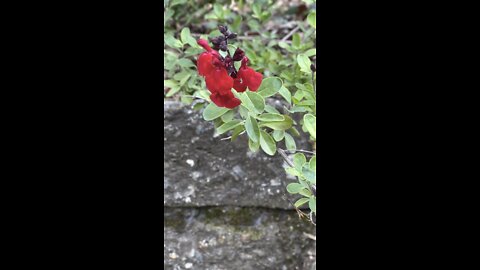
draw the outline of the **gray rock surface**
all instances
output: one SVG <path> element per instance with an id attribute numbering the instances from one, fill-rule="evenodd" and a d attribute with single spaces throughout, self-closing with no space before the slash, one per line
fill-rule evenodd
<path id="1" fill-rule="evenodd" d="M 165 225 L 164 232 L 164 269 L 178 270 L 185 269 L 232 270 L 260 270 L 264 269 L 281 270 L 310 270 L 315 269 L 316 265 L 315 241 L 309 238 L 305 234 L 315 234 L 315 228 L 304 221 L 300 221 L 295 211 L 252 208 L 222 207 L 188 208 L 184 209 L 164 207 L 165 212 L 164 221 Z"/>
<path id="2" fill-rule="evenodd" d="M 252 153 L 248 151 L 247 139 L 245 135 L 238 138 L 236 142 L 220 140 L 221 136 L 214 138 L 213 124 L 202 119 L 201 113 L 179 103 L 164 101 L 164 146 L 164 269 L 173 270 L 187 269 L 204 270 L 312 270 L 316 268 L 316 242 L 307 235 L 316 235 L 314 226 L 306 221 L 299 218 L 291 203 L 299 197 L 286 193 L 285 186 L 296 179 L 287 176 L 283 170 L 284 162 L 279 155 L 271 157 L 262 152 Z M 305 149 L 309 149 L 308 143 L 304 140 L 296 144 Z"/>
<path id="3" fill-rule="evenodd" d="M 221 205 L 244 206 L 260 206 L 274 208 L 293 209 L 292 203 L 299 197 L 286 193 L 286 185 L 295 181 L 295 178 L 286 175 L 284 168 L 286 164 L 279 154 L 272 157 L 267 155 L 260 150 L 255 153 L 249 152 L 246 134 L 242 135 L 234 142 L 220 139 L 227 136 L 213 138 L 214 130 L 213 123 L 203 120 L 200 112 L 194 111 L 178 102 L 164 102 L 164 147 L 164 195 L 164 206 L 216 206 Z M 308 144 L 305 140 L 298 144 L 304 149 L 310 149 Z M 284 148 L 284 141 L 279 144 Z"/>

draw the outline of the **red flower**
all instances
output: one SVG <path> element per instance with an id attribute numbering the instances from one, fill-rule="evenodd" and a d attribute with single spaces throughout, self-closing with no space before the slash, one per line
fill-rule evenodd
<path id="1" fill-rule="evenodd" d="M 237 78 L 234 81 L 234 89 L 238 91 L 239 92 L 243 92 L 245 91 L 247 87 L 252 91 L 257 91 L 261 83 L 263 77 L 261 73 L 255 72 L 254 70 L 247 66 L 248 62 L 249 61 L 247 57 L 243 57 L 242 64 L 237 74 Z"/>
<path id="2" fill-rule="evenodd" d="M 219 53 L 211 48 L 206 40 L 200 39 L 196 42 L 207 51 L 201 54 L 197 61 L 197 66 L 199 74 L 205 78 L 207 89 L 212 93 L 210 97 L 213 103 L 220 107 L 233 108 L 240 105 L 241 101 L 234 96 L 231 90 L 233 88 L 240 92 L 244 92 L 248 86 L 250 91 L 255 91 L 259 88 L 262 79 L 262 75 L 247 66 L 248 62 L 248 58 L 243 56 L 243 51 L 239 50 L 235 54 L 233 60 L 228 56 L 225 58 L 221 57 Z M 241 67 L 237 73 L 234 67 L 233 62 L 240 56 L 243 58 Z M 235 79 L 231 77 L 233 75 Z"/>
<path id="3" fill-rule="evenodd" d="M 222 107 L 233 108 L 240 105 L 240 100 L 235 97 L 231 91 L 233 87 L 233 78 L 230 77 L 224 65 L 220 59 L 219 53 L 211 48 L 208 44 L 206 40 L 199 39 L 197 43 L 207 51 L 200 55 L 197 61 L 197 66 L 199 74 L 205 77 L 205 80 L 207 88 L 212 94 L 210 98 L 217 106 Z"/>
<path id="4" fill-rule="evenodd" d="M 236 99 L 231 91 L 224 95 L 223 95 L 217 92 L 218 93 L 213 93 L 210 97 L 211 99 L 217 106 L 222 107 L 230 108 L 231 109 L 236 107 L 240 105 L 241 101 L 237 98 Z"/>
<path id="5" fill-rule="evenodd" d="M 228 74 L 225 68 L 214 68 L 206 77 L 205 75 L 205 80 L 207 88 L 208 89 L 213 93 L 219 93 L 223 95 L 227 95 L 229 93 L 233 95 L 231 91 L 234 85 L 234 80 Z"/>

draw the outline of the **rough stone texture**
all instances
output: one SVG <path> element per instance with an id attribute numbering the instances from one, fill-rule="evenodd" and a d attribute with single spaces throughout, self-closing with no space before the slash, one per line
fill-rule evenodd
<path id="1" fill-rule="evenodd" d="M 249 153 L 246 135 L 240 136 L 236 142 L 223 141 L 218 137 L 214 138 L 213 124 L 202 119 L 201 113 L 179 103 L 164 101 L 164 128 L 165 132 L 164 167 L 164 269 L 173 270 L 187 269 L 210 270 L 260 270 L 264 269 L 281 270 L 311 270 L 316 268 L 316 242 L 304 234 L 316 235 L 314 226 L 306 221 L 300 219 L 291 204 L 299 197 L 286 193 L 285 186 L 296 179 L 287 177 L 282 166 L 286 165 L 280 156 L 271 157 L 260 151 L 254 154 Z M 309 149 L 308 143 L 304 140 L 296 144 L 304 149 Z"/>
<path id="2" fill-rule="evenodd" d="M 310 224 L 300 221 L 295 211 L 251 208 L 224 207 L 191 208 L 185 209 L 164 207 L 165 212 L 164 221 L 165 225 L 164 232 L 164 269 L 178 270 L 185 269 L 232 270 L 260 270 L 264 269 L 287 270 L 313 270 L 316 266 L 315 241 L 307 237 L 304 233 L 315 234 L 315 228 Z"/>
<path id="3" fill-rule="evenodd" d="M 274 208 L 293 209 L 291 202 L 298 198 L 286 193 L 286 184 L 296 181 L 293 177 L 287 176 L 283 168 L 286 164 L 278 153 L 273 157 L 267 155 L 260 150 L 255 153 L 249 152 L 246 134 L 242 135 L 234 142 L 223 140 L 219 137 L 213 138 L 214 130 L 213 123 L 203 120 L 200 112 L 194 111 L 178 102 L 165 102 L 164 109 L 164 141 L 165 145 L 164 154 L 164 206 L 216 206 L 221 205 L 244 206 L 261 206 Z M 298 143 L 304 149 L 310 149 L 307 142 L 304 140 Z M 284 148 L 284 141 L 279 144 Z"/>

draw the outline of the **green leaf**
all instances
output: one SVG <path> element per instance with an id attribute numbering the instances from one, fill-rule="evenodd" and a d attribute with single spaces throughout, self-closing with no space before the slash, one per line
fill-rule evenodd
<path id="1" fill-rule="evenodd" d="M 312 193 L 307 189 L 305 188 L 301 190 L 300 189 L 299 194 L 300 194 L 304 196 L 308 197 L 312 196 Z"/>
<path id="2" fill-rule="evenodd" d="M 209 121 L 213 120 L 221 116 L 226 113 L 229 109 L 216 106 L 214 103 L 210 103 L 205 109 L 203 112 L 203 116 L 204 120 Z"/>
<path id="3" fill-rule="evenodd" d="M 295 151 L 296 149 L 296 145 L 295 141 L 292 136 L 289 133 L 285 133 L 285 143 L 287 150 Z"/>
<path id="4" fill-rule="evenodd" d="M 302 171 L 303 176 L 311 183 L 316 184 L 316 173 L 308 168 L 309 167 L 304 167 Z"/>
<path id="5" fill-rule="evenodd" d="M 185 55 L 185 57 L 196 56 L 200 54 L 202 51 L 203 53 L 203 49 L 199 49 L 198 47 L 191 47 L 187 49 L 186 49 L 184 53 Z"/>
<path id="6" fill-rule="evenodd" d="M 188 75 L 182 78 L 181 79 L 179 83 L 180 86 L 183 86 L 189 78 L 190 78 L 191 74 L 188 74 Z"/>
<path id="7" fill-rule="evenodd" d="M 242 16 L 238 15 L 236 15 L 234 20 L 232 24 L 231 23 L 231 27 L 233 31 L 234 32 L 239 32 L 242 20 Z"/>
<path id="8" fill-rule="evenodd" d="M 245 126 L 246 131 L 248 136 L 252 141 L 257 143 L 259 142 L 260 134 L 259 128 L 257 122 L 253 117 L 249 115 L 246 119 Z"/>
<path id="9" fill-rule="evenodd" d="M 171 89 L 167 92 L 166 97 L 170 97 L 174 95 L 175 93 L 180 92 L 178 91 L 182 88 L 180 86 L 176 86 L 171 88 L 169 88 Z"/>
<path id="10" fill-rule="evenodd" d="M 298 193 L 303 189 L 304 189 L 303 185 L 302 185 L 298 183 L 291 183 L 289 184 L 288 184 L 286 188 L 289 193 L 294 194 Z"/>
<path id="11" fill-rule="evenodd" d="M 234 114 L 234 110 L 229 110 L 228 112 L 221 116 L 222 121 L 226 123 L 226 122 L 230 122 L 233 118 L 235 113 Z"/>
<path id="12" fill-rule="evenodd" d="M 300 35 L 297 33 L 295 33 L 292 38 L 292 45 L 295 49 L 296 48 L 300 47 L 301 39 L 300 40 Z"/>
<path id="13" fill-rule="evenodd" d="M 232 121 L 225 123 L 218 128 L 217 131 L 218 134 L 222 134 L 242 124 L 242 121 L 238 120 L 232 120 Z"/>
<path id="14" fill-rule="evenodd" d="M 260 18 L 261 14 L 261 7 L 259 3 L 256 3 L 252 5 L 252 10 L 256 18 Z"/>
<path id="15" fill-rule="evenodd" d="M 262 113 L 264 110 L 265 105 L 265 101 L 263 97 L 257 93 L 255 92 L 248 91 L 247 94 L 247 95 L 252 102 L 257 112 L 258 113 Z"/>
<path id="16" fill-rule="evenodd" d="M 282 48 L 286 49 L 290 47 L 289 44 L 283 41 L 280 41 L 278 44 L 279 47 Z"/>
<path id="17" fill-rule="evenodd" d="M 222 122 L 221 118 L 217 118 L 213 120 L 214 125 L 215 129 L 216 129 L 222 125 L 223 124 L 223 120 Z"/>
<path id="18" fill-rule="evenodd" d="M 268 77 L 270 78 L 265 78 L 262 82 L 258 90 L 258 94 L 259 94 L 263 97 L 268 97 L 273 95 L 278 92 L 281 88 L 283 84 L 281 79 L 278 77 Z"/>
<path id="19" fill-rule="evenodd" d="M 316 156 L 313 156 L 309 162 L 309 168 L 314 171 L 316 171 Z"/>
<path id="20" fill-rule="evenodd" d="M 186 0 L 172 0 L 170 4 L 170 8 L 176 5 L 180 5 L 185 3 L 188 1 Z"/>
<path id="21" fill-rule="evenodd" d="M 300 136 L 300 134 L 296 128 L 294 127 L 293 127 L 288 130 L 291 134 L 292 133 L 293 136 L 298 137 Z"/>
<path id="22" fill-rule="evenodd" d="M 173 35 L 164 35 L 164 39 L 165 45 L 166 43 L 169 47 L 176 48 L 181 48 L 183 47 L 183 43 L 180 41 L 174 38 Z"/>
<path id="23" fill-rule="evenodd" d="M 257 118 L 259 120 L 268 122 L 283 121 L 285 120 L 285 117 L 283 115 L 274 113 L 263 113 L 265 114 L 258 115 Z"/>
<path id="24" fill-rule="evenodd" d="M 301 112 L 305 112 L 308 110 L 304 107 L 294 105 L 290 110 L 288 108 L 287 111 L 291 113 Z"/>
<path id="25" fill-rule="evenodd" d="M 260 130 L 260 145 L 263 151 L 269 155 L 273 156 L 275 154 L 276 150 L 276 146 L 275 142 L 271 136 L 269 134 L 262 130 Z"/>
<path id="26" fill-rule="evenodd" d="M 251 112 L 255 114 L 261 114 L 264 110 L 265 105 L 265 101 L 263 97 L 257 93 L 249 91 L 243 93 L 241 93 L 237 95 L 240 100 L 242 101 L 242 105 L 246 108 Z"/>
<path id="27" fill-rule="evenodd" d="M 284 130 L 274 130 L 272 134 L 272 135 L 275 140 L 275 141 L 279 142 L 284 138 L 285 132 Z"/>
<path id="28" fill-rule="evenodd" d="M 310 196 L 309 203 L 309 207 L 316 215 L 316 198 L 312 196 L 311 198 Z"/>
<path id="29" fill-rule="evenodd" d="M 300 174 L 295 168 L 291 167 L 287 167 L 286 169 L 285 167 L 285 171 L 289 174 L 295 176 L 300 176 Z"/>
<path id="30" fill-rule="evenodd" d="M 302 198 L 298 200 L 297 200 L 294 205 L 294 206 L 298 208 L 299 207 L 303 205 L 304 204 L 309 201 L 309 198 Z"/>
<path id="31" fill-rule="evenodd" d="M 214 14 L 215 14 L 217 18 L 222 19 L 223 19 L 223 7 L 219 4 L 214 4 L 213 8 L 214 10 Z"/>
<path id="32" fill-rule="evenodd" d="M 311 100 L 306 100 L 299 102 L 295 105 L 302 106 L 311 106 L 315 105 L 315 101 Z"/>
<path id="33" fill-rule="evenodd" d="M 192 73 L 190 71 L 184 70 L 182 72 L 176 73 L 173 77 L 174 79 L 179 81 L 186 77 L 190 77 Z M 177 62 L 178 64 L 178 61 Z"/>
<path id="34" fill-rule="evenodd" d="M 186 104 L 188 105 L 192 103 L 193 102 L 193 98 L 189 95 L 182 95 L 181 97 L 181 101 Z"/>
<path id="35" fill-rule="evenodd" d="M 311 74 L 311 68 L 310 70 L 311 63 L 310 59 L 304 54 L 299 54 L 297 57 L 297 62 L 300 67 L 301 71 L 307 73 Z"/>
<path id="36" fill-rule="evenodd" d="M 185 68 L 191 67 L 195 67 L 195 66 L 192 61 L 191 61 L 188 59 L 181 59 L 179 60 L 178 60 L 177 64 L 181 66 L 182 67 L 187 67 Z"/>
<path id="37" fill-rule="evenodd" d="M 197 111 L 203 108 L 204 104 L 205 103 L 195 103 L 197 104 L 193 105 L 193 110 L 196 110 Z"/>
<path id="38" fill-rule="evenodd" d="M 316 55 L 316 49 L 314 48 L 312 49 L 310 49 L 305 52 L 305 55 L 309 57 Z"/>
<path id="39" fill-rule="evenodd" d="M 307 21 L 312 27 L 316 29 L 316 13 L 317 12 L 313 11 L 308 15 L 307 20 Z"/>
<path id="40" fill-rule="evenodd" d="M 290 92 L 286 87 L 282 86 L 279 91 L 279 93 L 290 105 L 291 103 L 291 94 Z"/>
<path id="41" fill-rule="evenodd" d="M 307 130 L 314 139 L 316 139 L 316 117 L 311 114 L 306 114 L 304 117 L 304 124 Z"/>
<path id="42" fill-rule="evenodd" d="M 178 83 L 176 81 L 170 80 L 164 80 L 164 87 L 171 88 L 178 86 Z"/>
<path id="43" fill-rule="evenodd" d="M 296 153 L 293 157 L 293 162 L 295 166 L 295 168 L 299 171 L 301 171 L 303 166 L 306 162 L 306 157 L 301 153 Z"/>
<path id="44" fill-rule="evenodd" d="M 249 138 L 248 143 L 249 149 L 253 152 L 257 152 L 259 148 L 259 146 L 260 146 L 258 142 L 254 142 L 250 139 Z"/>
<path id="45" fill-rule="evenodd" d="M 274 121 L 266 122 L 261 122 L 259 125 L 259 127 L 268 127 L 275 130 L 286 130 L 292 127 L 293 123 L 293 122 L 292 118 L 284 114 L 285 120 L 281 121 L 277 121 L 273 122 Z"/>
<path id="46" fill-rule="evenodd" d="M 237 48 L 237 46 L 230 44 L 227 45 L 228 49 L 228 50 L 231 55 L 235 55 L 234 54 Z"/>
<path id="47" fill-rule="evenodd" d="M 243 106 L 239 106 L 239 112 L 240 116 L 244 119 L 247 119 L 249 115 L 248 112 L 248 110 Z"/>
<path id="48" fill-rule="evenodd" d="M 270 105 L 266 104 L 265 107 L 265 111 L 269 113 L 273 113 L 280 114 L 280 112 L 276 109 Z"/>
<path id="49" fill-rule="evenodd" d="M 210 93 L 208 91 L 201 89 L 202 90 L 197 90 L 194 94 L 195 97 L 198 97 L 206 100 L 210 100 L 209 95 L 210 97 Z"/>
<path id="50" fill-rule="evenodd" d="M 244 125 L 239 125 L 241 126 L 238 126 L 233 130 L 232 135 L 231 142 L 235 141 L 237 137 L 238 137 L 240 133 L 244 131 L 245 129 Z"/>
<path id="51" fill-rule="evenodd" d="M 190 30 L 187 26 L 187 28 L 183 28 L 180 35 L 181 40 L 183 43 L 184 44 L 188 44 L 193 47 L 198 47 L 196 40 L 191 36 Z"/>

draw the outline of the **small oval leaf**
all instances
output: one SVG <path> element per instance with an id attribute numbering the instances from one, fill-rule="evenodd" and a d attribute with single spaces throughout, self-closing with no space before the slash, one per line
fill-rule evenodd
<path id="1" fill-rule="evenodd" d="M 307 130 L 314 139 L 316 139 L 316 117 L 311 114 L 306 114 L 304 117 L 304 126 L 305 126 Z"/>
<path id="2" fill-rule="evenodd" d="M 317 12 L 313 11 L 308 15 L 307 20 L 307 22 L 314 28 L 316 28 L 316 13 Z"/>
<path id="3" fill-rule="evenodd" d="M 313 213 L 314 212 L 316 215 L 316 198 L 314 197 L 310 197 L 309 202 L 309 207 Z"/>
<path id="4" fill-rule="evenodd" d="M 248 137 L 254 142 L 258 143 L 259 141 L 260 133 L 259 128 L 257 122 L 254 118 L 249 115 L 248 115 L 245 123 L 245 127 Z"/>
<path id="5" fill-rule="evenodd" d="M 298 183 L 291 183 L 287 185 L 287 188 L 286 186 L 288 192 L 294 194 L 298 193 L 303 189 L 304 189 L 303 185 L 302 185 Z"/>
<path id="6" fill-rule="evenodd" d="M 242 121 L 238 120 L 232 120 L 232 121 L 225 123 L 218 128 L 217 131 L 218 134 L 222 134 L 236 127 L 241 124 L 242 124 Z"/>
<path id="7" fill-rule="evenodd" d="M 309 200 L 309 198 L 302 198 L 298 200 L 297 200 L 294 205 L 294 206 L 298 208 L 299 207 L 308 202 Z"/>
<path id="8" fill-rule="evenodd" d="M 258 120 L 269 122 L 284 121 L 285 119 L 285 117 L 283 115 L 274 113 L 266 113 L 258 116 L 257 117 Z"/>
<path id="9" fill-rule="evenodd" d="M 261 122 L 259 125 L 259 127 L 263 127 L 265 126 L 275 130 L 286 130 L 292 127 L 293 123 L 293 119 L 286 115 L 285 114 L 285 119 L 284 121 L 266 122 Z"/>
<path id="10" fill-rule="evenodd" d="M 276 144 L 272 137 L 269 134 L 262 130 L 260 130 L 260 145 L 263 151 L 269 155 L 273 156 L 276 152 Z"/>
<path id="11" fill-rule="evenodd" d="M 206 121 L 210 121 L 215 119 L 221 116 L 226 113 L 229 109 L 216 106 L 214 103 L 210 103 L 205 109 L 203 112 L 203 117 Z"/>
<path id="12" fill-rule="evenodd" d="M 293 157 L 293 162 L 295 166 L 295 168 L 299 171 L 301 171 L 303 166 L 306 162 L 306 157 L 301 153 L 296 153 Z"/>
<path id="13" fill-rule="evenodd" d="M 310 73 L 312 72 L 310 68 L 311 64 L 311 60 L 304 54 L 299 54 L 297 57 L 297 62 L 300 67 L 301 71 L 306 73 Z"/>
<path id="14" fill-rule="evenodd" d="M 278 77 L 268 77 L 270 78 L 265 78 L 262 82 L 258 90 L 256 91 L 263 97 L 268 97 L 273 95 L 278 92 L 279 92 L 283 85 L 282 80 Z"/>
<path id="15" fill-rule="evenodd" d="M 296 149 L 296 144 L 294 139 L 293 138 L 289 133 L 285 133 L 285 143 L 287 150 L 295 151 Z"/>
<path id="16" fill-rule="evenodd" d="M 259 148 L 259 143 L 257 142 L 253 142 L 250 138 L 248 141 L 249 149 L 253 152 L 257 152 Z"/>
<path id="17" fill-rule="evenodd" d="M 275 140 L 275 141 L 279 142 L 284 138 L 285 132 L 286 131 L 280 130 L 274 130 L 272 134 L 272 135 Z"/>
<path id="18" fill-rule="evenodd" d="M 309 166 L 310 170 L 315 171 L 316 171 L 316 156 L 313 156 L 309 162 Z"/>

